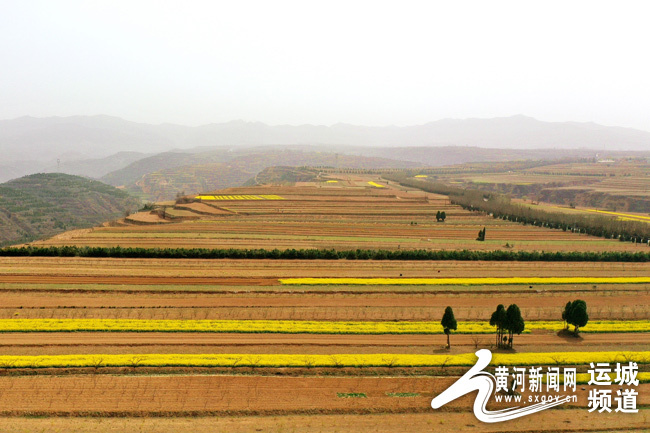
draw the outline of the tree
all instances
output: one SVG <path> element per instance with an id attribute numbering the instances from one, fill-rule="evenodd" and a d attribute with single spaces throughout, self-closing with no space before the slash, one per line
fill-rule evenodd
<path id="1" fill-rule="evenodd" d="M 444 222 L 446 218 L 446 212 L 444 211 L 442 211 L 440 215 L 442 223 L 443 222 Z"/>
<path id="2" fill-rule="evenodd" d="M 575 300 L 575 301 L 567 303 L 563 312 L 562 316 L 566 323 L 574 326 L 574 333 L 577 337 L 579 334 L 579 328 L 584 327 L 588 322 L 589 317 L 587 311 L 587 305 L 585 301 L 581 300 Z"/>
<path id="3" fill-rule="evenodd" d="M 486 230 L 485 227 L 481 230 L 479 230 L 477 239 L 475 240 L 480 241 L 484 241 L 485 239 L 485 234 Z"/>
<path id="4" fill-rule="evenodd" d="M 437 223 L 438 222 L 440 222 L 441 218 L 441 211 L 437 211 L 436 216 Z"/>
<path id="5" fill-rule="evenodd" d="M 515 304 L 511 304 L 508 308 L 506 312 L 506 322 L 505 327 L 509 332 L 508 344 L 511 349 L 513 346 L 513 338 L 514 334 L 520 335 L 525 329 L 525 324 L 520 311 L 519 307 Z"/>
<path id="6" fill-rule="evenodd" d="M 503 304 L 499 304 L 497 308 L 493 313 L 490 319 L 490 325 L 496 327 L 496 343 L 497 347 L 502 347 L 503 343 L 502 338 L 505 327 L 506 321 L 506 310 Z"/>
<path id="7" fill-rule="evenodd" d="M 441 325 L 444 327 L 444 332 L 447 336 L 447 348 L 450 349 L 450 334 L 452 330 L 457 330 L 457 322 L 454 316 L 453 309 L 449 306 L 447 306 L 441 321 Z"/>

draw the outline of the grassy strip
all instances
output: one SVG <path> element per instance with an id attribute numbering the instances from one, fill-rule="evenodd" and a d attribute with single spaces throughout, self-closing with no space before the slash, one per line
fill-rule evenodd
<path id="1" fill-rule="evenodd" d="M 39 368 L 120 367 L 284 367 L 428 367 L 473 366 L 477 359 L 474 353 L 453 355 L 376 354 L 344 354 L 322 355 L 286 354 L 92 354 L 17 356 L 7 355 L 0 356 L 0 368 Z M 650 352 L 554 352 L 545 353 L 493 354 L 491 365 L 500 366 L 587 365 L 591 362 L 626 363 L 632 361 L 642 364 L 650 364 Z"/>
<path id="2" fill-rule="evenodd" d="M 443 334 L 444 330 L 439 322 L 405 321 L 400 322 L 390 321 L 303 321 L 281 320 L 167 320 L 113 319 L 0 319 L 0 332 L 174 332 L 229 333 L 271 333 L 294 334 L 347 334 L 370 335 L 393 334 Z M 590 321 L 581 331 L 587 333 L 613 333 L 650 332 L 650 320 L 638 320 L 636 321 Z M 465 321 L 458 324 L 457 334 L 491 334 L 496 330 L 485 321 Z M 528 333 L 532 330 L 541 330 L 558 331 L 564 329 L 564 323 L 560 321 L 528 321 L 524 333 Z"/>
<path id="3" fill-rule="evenodd" d="M 560 251 L 556 252 L 532 251 L 508 251 L 432 250 L 373 250 L 295 249 L 278 250 L 252 249 L 161 248 L 118 247 L 38 246 L 29 246 L 25 247 L 9 247 L 0 249 L 0 256 L 24 257 L 29 256 L 54 257 L 91 257 L 177 259 L 181 258 L 194 259 L 272 259 L 295 260 L 412 260 L 438 261 L 447 260 L 470 261 L 514 261 L 575 262 L 650 262 L 650 252 L 625 252 L 617 251 L 583 252 Z"/>
<path id="4" fill-rule="evenodd" d="M 337 397 L 340 398 L 367 398 L 367 395 L 364 393 L 337 393 Z"/>

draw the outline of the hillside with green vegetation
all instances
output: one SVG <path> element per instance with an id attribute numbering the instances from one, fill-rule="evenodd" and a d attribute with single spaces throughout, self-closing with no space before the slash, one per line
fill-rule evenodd
<path id="1" fill-rule="evenodd" d="M 57 173 L 31 175 L 0 184 L 0 246 L 27 242 L 51 236 L 67 230 L 91 227 L 139 209 L 140 202 L 125 192 L 100 182 L 81 177 Z"/>

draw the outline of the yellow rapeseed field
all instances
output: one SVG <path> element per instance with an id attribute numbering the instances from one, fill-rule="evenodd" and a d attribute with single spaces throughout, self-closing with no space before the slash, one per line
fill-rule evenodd
<path id="1" fill-rule="evenodd" d="M 170 366 L 193 367 L 384 367 L 473 366 L 476 361 L 475 353 L 452 355 L 379 354 L 335 354 L 331 355 L 313 354 L 150 354 L 95 354 L 16 356 L 6 355 L 0 356 L 0 368 L 93 367 L 157 367 Z M 587 365 L 591 362 L 625 363 L 632 361 L 642 364 L 650 364 L 650 352 L 556 352 L 546 353 L 493 354 L 491 365 L 518 366 L 530 365 L 534 366 L 551 365 Z"/>
<path id="2" fill-rule="evenodd" d="M 219 201 L 242 200 L 283 200 L 283 197 L 276 195 L 199 195 L 194 198 L 209 201 Z"/>
<path id="3" fill-rule="evenodd" d="M 305 333 L 328 334 L 443 334 L 443 327 L 437 322 L 373 322 L 351 321 L 300 321 L 278 320 L 148 320 L 126 319 L 0 319 L 0 332 L 78 332 L 82 331 L 105 332 L 202 332 L 225 333 Z M 457 333 L 490 333 L 495 329 L 486 322 L 460 322 Z"/>
<path id="4" fill-rule="evenodd" d="M 488 277 L 486 278 L 284 278 L 278 280 L 284 285 L 519 285 L 542 284 L 633 284 L 650 283 L 650 277 Z"/>
<path id="5" fill-rule="evenodd" d="M 381 188 L 385 188 L 385 186 L 374 182 L 373 181 L 369 181 L 368 184 L 374 187 Z"/>
<path id="6" fill-rule="evenodd" d="M 639 220 L 643 220 L 650 221 L 650 217 L 638 215 L 623 213 L 593 209 L 584 209 L 584 210 L 589 212 L 605 214 L 617 216 L 632 219 Z"/>
<path id="7" fill-rule="evenodd" d="M 443 334 L 443 329 L 438 321 L 429 322 L 415 321 L 302 321 L 280 320 L 150 320 L 128 319 L 0 319 L 0 332 L 185 332 L 232 333 L 290 333 L 333 334 Z M 636 321 L 591 321 L 580 331 L 588 333 L 650 332 L 650 321 L 646 320 Z M 493 333 L 495 329 L 486 321 L 459 321 L 456 333 L 463 334 L 486 334 Z M 527 321 L 524 333 L 534 330 L 546 330 L 557 331 L 565 327 L 562 321 Z"/>

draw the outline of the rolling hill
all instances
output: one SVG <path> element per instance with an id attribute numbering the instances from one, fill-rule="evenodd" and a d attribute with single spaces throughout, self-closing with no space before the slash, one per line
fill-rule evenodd
<path id="1" fill-rule="evenodd" d="M 50 236 L 68 230 L 91 227 L 112 219 L 123 216 L 125 212 L 135 211 L 141 203 L 123 191 L 100 182 L 80 177 L 63 174 L 36 174 L 17 179 L 0 185 L 0 246 L 26 242 Z"/>
<path id="2" fill-rule="evenodd" d="M 278 166 L 324 166 L 344 168 L 411 168 L 420 167 L 418 163 L 393 160 L 385 158 L 360 156 L 312 151 L 293 150 L 268 147 L 231 152 L 223 150 L 191 154 L 183 153 L 167 153 L 140 160 L 123 169 L 105 176 L 102 180 L 115 186 L 124 186 L 127 191 L 146 200 L 158 201 L 172 199 L 179 193 L 193 194 L 205 191 L 242 185 L 267 167 Z M 157 169 L 165 164 L 166 168 Z"/>

